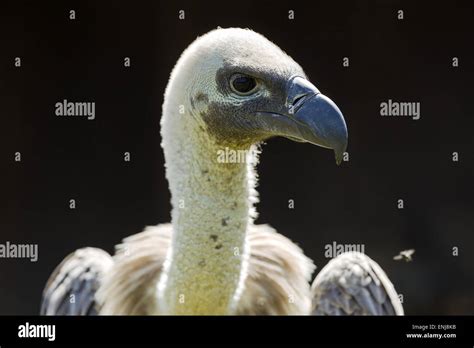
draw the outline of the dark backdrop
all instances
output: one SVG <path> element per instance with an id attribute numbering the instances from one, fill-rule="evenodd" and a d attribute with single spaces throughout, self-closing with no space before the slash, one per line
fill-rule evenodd
<path id="1" fill-rule="evenodd" d="M 320 268 L 325 265 L 324 248 L 327 243 L 364 243 L 366 252 L 384 268 L 402 295 L 407 314 L 474 314 L 473 161 L 472 131 L 473 125 L 473 6 L 466 2 L 452 1 L 437 5 L 427 2 L 393 1 L 286 1 L 241 1 L 216 3 L 177 1 L 172 4 L 148 1 L 96 1 L 29 2 L 0 5 L 0 147 L 1 196 L 0 243 L 39 243 L 39 262 L 0 258 L 0 314 L 38 314 L 41 291 L 52 269 L 70 252 L 82 246 L 97 246 L 109 251 L 124 237 L 141 231 L 144 226 L 170 221 L 169 193 L 164 174 L 159 125 L 164 90 L 170 71 L 184 48 L 198 36 L 218 26 L 249 27 L 271 39 L 302 65 L 312 81 L 341 107 L 348 125 L 350 161 L 336 167 L 332 152 L 282 139 L 268 140 L 259 164 L 261 201 L 259 223 L 268 223 L 301 245 Z M 53 104 L 62 100 L 96 102 L 96 120 L 56 118 Z M 421 102 L 421 119 L 383 118 L 379 112 L 380 102 L 390 100 Z M 392 259 L 401 249 L 416 248 L 413 263 L 397 262 Z M 131 68 L 123 68 L 123 57 L 131 57 Z M 13 67 L 16 56 L 22 57 L 22 68 Z M 123 162 L 123 152 L 131 152 L 131 163 Z M 76 21 L 68 20 L 69 9 L 76 10 Z M 186 10 L 186 20 L 178 20 L 179 9 Z M 459 68 L 451 67 L 452 57 L 459 57 Z M 405 209 L 397 210 L 397 199 L 404 199 Z M 69 210 L 69 199 L 76 199 L 77 209 Z M 350 57 L 350 66 L 344 69 L 341 58 Z M 295 20 L 288 21 L 287 12 L 295 9 Z M 22 153 L 22 162 L 13 161 L 17 150 Z M 288 199 L 295 199 L 295 209 L 288 210 Z M 459 163 L 451 160 L 453 151 L 459 152 Z M 398 9 L 403 9 L 405 20 L 397 20 Z M 452 256 L 452 247 L 459 247 L 459 257 Z"/>

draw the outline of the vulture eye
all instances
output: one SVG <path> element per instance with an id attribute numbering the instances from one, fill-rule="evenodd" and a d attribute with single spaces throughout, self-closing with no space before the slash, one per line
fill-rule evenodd
<path id="1" fill-rule="evenodd" d="M 230 82 L 231 90 L 238 94 L 244 96 L 252 94 L 256 89 L 257 85 L 257 83 L 255 79 L 254 78 L 247 75 L 241 74 L 235 74 L 231 77 Z"/>

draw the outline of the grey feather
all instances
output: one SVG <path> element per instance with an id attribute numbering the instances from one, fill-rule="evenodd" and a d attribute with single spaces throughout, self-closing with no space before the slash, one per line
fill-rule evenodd
<path id="1" fill-rule="evenodd" d="M 352 252 L 342 254 L 328 263 L 317 276 L 312 286 L 313 304 L 312 314 L 317 315 L 403 315 L 403 309 L 396 292 L 392 284 L 385 273 L 378 264 L 364 254 Z"/>
<path id="2" fill-rule="evenodd" d="M 93 248 L 83 248 L 78 250 L 66 257 L 60 265 L 55 270 L 50 277 L 43 292 L 40 315 L 96 315 L 98 311 L 98 305 L 95 298 L 95 294 L 100 285 L 102 278 L 107 271 L 111 269 L 113 262 L 111 256 L 101 249 Z"/>

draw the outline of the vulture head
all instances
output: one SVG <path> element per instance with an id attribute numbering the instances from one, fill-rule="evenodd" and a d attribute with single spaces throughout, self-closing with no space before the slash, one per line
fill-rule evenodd
<path id="1" fill-rule="evenodd" d="M 340 162 L 347 145 L 347 128 L 342 113 L 333 101 L 320 92 L 308 79 L 301 66 L 278 47 L 263 36 L 250 30 L 234 28 L 222 29 L 218 28 L 199 38 L 184 52 L 172 75 L 165 99 L 172 99 L 171 90 L 177 89 L 186 93 L 185 103 L 190 115 L 212 139 L 224 146 L 247 146 L 275 136 L 282 136 L 298 142 L 306 142 L 334 150 L 337 164 Z"/>

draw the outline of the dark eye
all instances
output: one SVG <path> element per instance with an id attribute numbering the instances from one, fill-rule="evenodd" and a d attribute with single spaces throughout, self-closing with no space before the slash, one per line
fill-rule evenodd
<path id="1" fill-rule="evenodd" d="M 255 91 L 257 84 L 256 80 L 252 77 L 247 75 L 241 74 L 236 74 L 231 77 L 230 82 L 231 89 L 236 93 L 240 95 L 248 95 Z"/>

